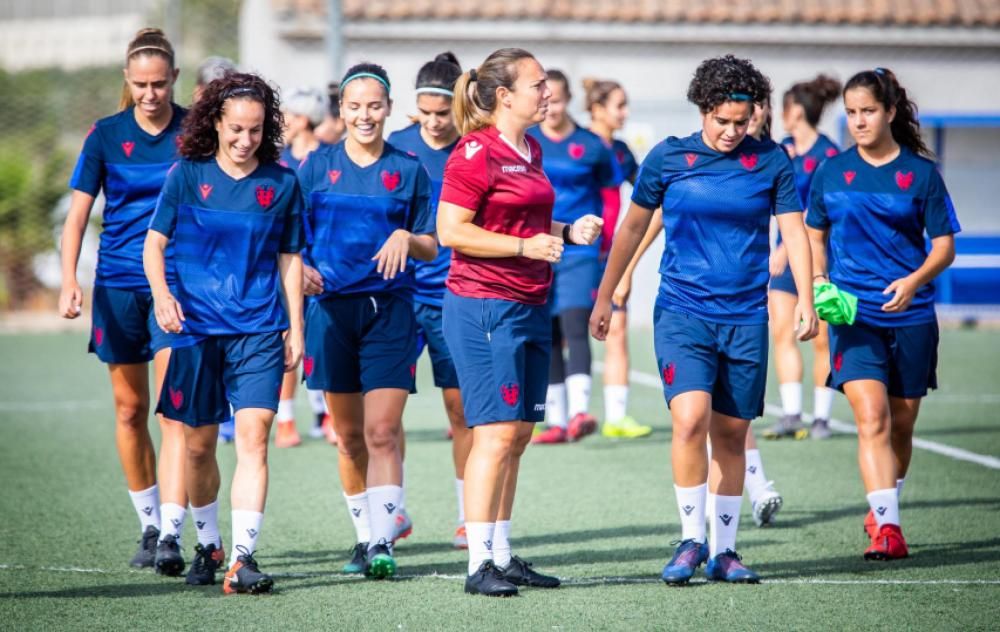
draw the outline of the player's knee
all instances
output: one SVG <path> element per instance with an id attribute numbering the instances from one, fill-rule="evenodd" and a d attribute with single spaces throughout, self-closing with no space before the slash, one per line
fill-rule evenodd
<path id="1" fill-rule="evenodd" d="M 676 443 L 704 445 L 707 439 L 707 430 L 702 424 L 692 421 L 686 421 L 675 417 L 673 420 L 672 441 Z"/>
<path id="2" fill-rule="evenodd" d="M 856 423 L 860 439 L 865 440 L 870 440 L 880 438 L 884 438 L 889 433 L 890 427 L 890 421 L 888 412 L 882 406 L 874 405 L 862 405 L 855 412 Z"/>
<path id="3" fill-rule="evenodd" d="M 197 464 L 202 464 L 210 462 L 214 460 L 216 455 L 216 446 L 215 442 L 202 440 L 188 437 L 185 443 L 185 449 L 188 460 Z"/>
<path id="4" fill-rule="evenodd" d="M 139 401 L 133 401 L 131 402 L 117 402 L 115 407 L 117 424 L 121 427 L 130 430 L 145 429 L 148 421 L 149 409 L 148 405 Z"/>
<path id="5" fill-rule="evenodd" d="M 364 433 L 361 431 L 352 431 L 337 434 L 337 442 L 338 453 L 344 457 L 353 461 L 363 458 L 367 455 L 367 448 Z"/>
<path id="6" fill-rule="evenodd" d="M 392 420 L 385 420 L 367 423 L 364 434 L 365 442 L 369 453 L 384 453 L 397 451 L 399 447 L 400 429 L 399 423 Z"/>

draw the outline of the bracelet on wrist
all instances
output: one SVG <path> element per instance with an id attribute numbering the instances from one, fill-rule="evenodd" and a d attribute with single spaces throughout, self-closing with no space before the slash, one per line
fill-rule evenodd
<path id="1" fill-rule="evenodd" d="M 517 257 L 521 257 L 523 255 L 524 239 L 522 238 L 518 238 L 518 242 L 516 254 L 515 256 Z"/>
<path id="2" fill-rule="evenodd" d="M 562 237 L 565 244 L 573 245 L 577 245 L 575 241 L 574 242 L 571 236 L 572 230 L 572 224 L 564 224 L 562 232 Z"/>

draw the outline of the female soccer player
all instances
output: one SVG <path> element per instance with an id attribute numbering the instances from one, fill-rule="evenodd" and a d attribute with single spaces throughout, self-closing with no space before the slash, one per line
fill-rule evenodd
<path id="1" fill-rule="evenodd" d="M 440 247 L 436 258 L 429 262 L 417 261 L 414 267 L 414 298 L 419 344 L 428 348 L 432 363 L 435 386 L 441 389 L 453 439 L 452 449 L 455 472 L 458 520 L 452 544 L 457 548 L 467 548 L 463 499 L 464 471 L 472 440 L 472 432 L 466 427 L 456 369 L 446 344 L 442 328 L 442 309 L 446 279 L 451 260 L 451 249 Z M 457 143 L 459 136 L 452 113 L 454 84 L 462 72 L 457 58 L 447 51 L 421 67 L 416 80 L 417 110 L 416 123 L 389 136 L 389 143 L 395 147 L 417 157 L 429 173 L 432 191 L 431 204 L 435 217 L 446 162 Z"/>
<path id="2" fill-rule="evenodd" d="M 627 303 L 631 288 L 631 269 L 625 275 L 614 295 L 612 319 L 605 346 L 604 392 L 605 418 L 601 433 L 608 438 L 637 438 L 647 436 L 652 432 L 651 426 L 641 425 L 627 413 L 629 387 L 628 383 L 629 363 L 627 329 Z M 628 104 L 625 91 L 618 82 L 609 80 L 584 79 L 583 84 L 586 108 L 591 116 L 590 131 L 596 134 L 610 147 L 619 166 L 621 179 L 634 183 L 638 166 L 631 150 L 625 142 L 614 137 L 614 133 L 622 129 L 628 114 Z M 604 221 L 601 244 L 600 260 L 606 261 L 621 210 L 621 186 L 611 186 L 601 189 Z"/>
<path id="3" fill-rule="evenodd" d="M 591 388 L 591 353 L 587 328 L 589 314 L 600 275 L 599 245 L 567 245 L 560 261 L 555 265 L 551 301 L 553 341 L 546 406 L 548 428 L 533 438 L 533 443 L 550 444 L 577 441 L 597 430 L 597 420 L 588 412 Z M 566 111 L 571 97 L 568 79 L 560 70 L 547 70 L 550 96 L 547 115 L 538 127 L 528 131 L 539 143 L 544 157 L 543 168 L 556 193 L 553 220 L 569 224 L 586 215 L 600 216 L 603 210 L 602 188 L 621 185 L 620 170 L 609 148 L 600 137 L 576 124 Z M 563 353 L 564 342 L 568 350 L 568 358 Z"/>
<path id="4" fill-rule="evenodd" d="M 413 390 L 416 355 L 416 322 L 413 311 L 413 280 L 407 257 L 430 262 L 437 256 L 429 177 L 417 159 L 383 141 L 384 124 L 391 112 L 390 83 L 384 68 L 375 64 L 353 65 L 341 82 L 341 114 L 348 131 L 344 143 L 321 148 L 309 156 L 298 173 L 307 197 L 310 275 L 318 271 L 318 283 L 307 284 L 307 293 L 314 296 L 307 309 L 305 372 L 308 388 L 324 390 L 338 439 L 340 477 L 345 499 L 356 529 L 357 541 L 345 572 L 365 572 L 369 577 L 386 578 L 396 573 L 392 545 L 398 534 L 397 521 L 402 515 L 402 413 L 409 393 Z"/>
<path id="5" fill-rule="evenodd" d="M 159 416 L 162 439 L 159 466 L 148 429 L 149 402 L 148 363 L 153 359 L 156 391 L 160 390 L 169 355 L 168 341 L 156 325 L 150 288 L 142 272 L 142 246 L 148 222 L 169 168 L 177 160 L 176 141 L 185 110 L 173 103 L 173 87 L 179 72 L 174 65 L 174 50 L 160 29 L 142 29 L 128 45 L 120 113 L 97 121 L 90 130 L 69 184 L 74 190 L 61 244 L 63 280 L 58 310 L 65 319 L 80 317 L 84 297 L 76 276 L 81 244 L 95 198 L 103 190 L 106 198 L 93 300 L 93 320 L 89 348 L 109 368 L 116 411 L 115 441 L 132 502 L 140 522 L 141 543 L 130 565 L 137 567 L 155 567 L 158 573 L 178 576 L 185 567 L 180 551 L 180 537 L 187 505 L 184 477 L 184 437 L 182 424 Z M 166 271 L 168 283 L 175 282 L 172 264 Z"/>
<path id="6" fill-rule="evenodd" d="M 848 126 L 856 146 L 827 160 L 813 179 L 807 220 L 815 270 L 822 275 L 829 269 L 829 281 L 859 297 L 855 324 L 830 326 L 831 385 L 847 395 L 859 432 L 858 461 L 871 509 L 864 524 L 872 543 L 864 554 L 865 559 L 888 560 L 907 557 L 908 551 L 900 526 L 898 497 L 910 463 L 913 430 L 922 398 L 936 385 L 938 331 L 932 281 L 954 260 L 954 234 L 961 230 L 950 196 L 921 136 L 915 106 L 890 70 L 878 68 L 858 73 L 847 82 L 843 93 Z M 925 234 L 932 241 L 929 254 L 925 248 Z"/>
<path id="7" fill-rule="evenodd" d="M 229 417 L 230 401 L 236 417 L 236 466 L 231 486 L 233 547 L 237 554 L 224 578 L 224 594 L 270 592 L 274 580 L 259 570 L 254 554 L 262 523 L 268 483 L 267 444 L 284 370 L 294 368 L 303 355 L 301 250 L 304 242 L 301 192 L 294 172 L 277 164 L 283 122 L 276 93 L 256 75 L 232 73 L 209 84 L 184 123 L 179 148 L 183 158 L 169 174 L 148 231 L 144 254 L 145 270 L 153 292 L 157 323 L 171 338 L 172 353 L 157 411 L 184 422 L 187 449 L 186 472 L 193 517 L 199 526 L 196 556 L 186 581 L 193 585 L 213 584 L 224 554 L 218 531 L 218 493 L 221 482 L 216 457 L 217 425 Z M 177 272 L 176 291 L 167 286 L 163 255 L 169 241 L 175 247 Z"/>
<path id="8" fill-rule="evenodd" d="M 474 436 L 465 471 L 465 507 L 469 562 L 465 592 L 493 596 L 515 595 L 519 585 L 557 587 L 560 580 L 535 572 L 529 563 L 511 553 L 509 535 L 520 459 L 530 439 L 535 422 L 543 419 L 552 330 L 547 299 L 552 279 L 551 264 L 560 261 L 564 243 L 592 244 L 600 235 L 601 219 L 586 214 L 571 225 L 551 221 L 555 194 L 542 168 L 541 147 L 526 131 L 544 119 L 551 93 L 544 69 L 528 51 L 508 47 L 494 52 L 477 68 L 464 73 L 456 83 L 453 107 L 456 124 L 463 137 L 446 164 L 437 221 L 441 244 L 454 250 L 443 307 L 445 338 L 458 372 L 466 421 Z"/>
<path id="9" fill-rule="evenodd" d="M 684 584 L 707 558 L 709 579 L 731 582 L 757 582 L 758 575 L 744 566 L 735 552 L 745 465 L 744 444 L 750 421 L 763 412 L 767 359 L 766 291 L 769 219 L 777 213 L 797 285 L 806 289 L 811 281 L 811 261 L 790 162 L 779 146 L 768 139 L 760 141 L 745 135 L 753 106 L 769 96 L 770 83 L 749 61 L 729 56 L 703 61 L 688 89 L 688 99 L 700 108 L 703 129 L 686 138 L 669 137 L 655 147 L 643 162 L 626 218 L 615 239 L 590 324 L 595 338 L 605 339 L 610 322 L 612 294 L 644 234 L 654 210 L 662 205 L 666 244 L 660 268 L 662 278 L 654 318 L 656 354 L 673 423 L 672 465 L 683 540 L 661 576 L 669 584 Z M 811 293 L 805 292 L 795 313 L 803 340 L 814 336 L 817 328 Z M 706 505 L 712 508 L 710 542 L 704 546 Z M 706 451 L 706 436 L 712 439 L 711 473 Z M 711 491 L 706 498 L 706 477 Z"/>
<path id="10" fill-rule="evenodd" d="M 203 93 L 206 86 L 213 81 L 222 77 L 229 72 L 235 72 L 237 69 L 235 63 L 231 60 L 227 58 L 219 56 L 211 56 L 204 59 L 197 69 L 196 78 L 196 84 L 193 93 L 193 101 L 198 101 Z"/>
<path id="11" fill-rule="evenodd" d="M 321 142 L 328 144 L 335 144 L 341 140 L 345 131 L 344 121 L 340 118 L 340 84 L 337 82 L 330 82 L 327 87 L 327 111 L 324 119 L 322 123 L 316 127 L 315 133 Z"/>
<path id="12" fill-rule="evenodd" d="M 769 313 L 775 353 L 774 361 L 784 415 L 764 435 L 768 438 L 793 437 L 797 439 L 810 435 L 815 439 L 824 439 L 830 436 L 829 421 L 834 391 L 826 386 L 826 379 L 829 374 L 827 327 L 825 322 L 820 323 L 820 333 L 813 341 L 814 419 L 808 432 L 801 423 L 803 362 L 795 336 L 793 313 L 797 299 L 796 289 L 787 261 L 787 252 L 778 234 L 778 243 L 771 256 L 771 278 L 768 297 Z M 825 106 L 839 97 L 841 87 L 838 81 L 821 74 L 811 81 L 796 83 L 784 94 L 782 120 L 784 129 L 790 135 L 781 142 L 791 158 L 795 172 L 795 183 L 803 208 L 807 208 L 810 184 L 817 168 L 828 158 L 838 153 L 838 148 L 829 138 L 818 132 L 817 127 Z"/>

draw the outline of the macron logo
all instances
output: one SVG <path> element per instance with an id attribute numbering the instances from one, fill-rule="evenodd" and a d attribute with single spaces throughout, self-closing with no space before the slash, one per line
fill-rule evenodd
<path id="1" fill-rule="evenodd" d="M 505 165 L 501 167 L 503 173 L 526 173 L 528 168 L 524 165 Z"/>
<path id="2" fill-rule="evenodd" d="M 465 147 L 465 156 L 467 160 L 471 160 L 483 147 L 483 145 L 476 141 L 470 141 Z"/>
<path id="3" fill-rule="evenodd" d="M 545 404 L 535 404 L 534 407 L 534 411 L 539 412 L 543 412 L 547 409 Z"/>

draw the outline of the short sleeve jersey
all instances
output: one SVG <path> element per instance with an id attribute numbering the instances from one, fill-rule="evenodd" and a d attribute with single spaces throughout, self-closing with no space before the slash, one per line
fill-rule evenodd
<path id="1" fill-rule="evenodd" d="M 290 145 L 282 148 L 278 162 L 281 166 L 288 167 L 297 171 L 304 159 L 300 160 L 293 156 Z M 320 143 L 318 149 L 328 145 L 325 143 Z"/>
<path id="2" fill-rule="evenodd" d="M 420 135 L 420 125 L 414 124 L 389 136 L 389 143 L 419 160 L 426 170 L 430 179 L 432 221 L 436 223 L 437 208 L 440 196 L 446 162 L 457 144 L 457 141 L 439 149 L 431 148 Z M 414 261 L 414 302 L 442 307 L 446 280 L 451 260 L 451 249 L 439 246 L 437 257 L 431 262 Z"/>
<path id="3" fill-rule="evenodd" d="M 181 160 L 168 175 L 149 228 L 169 237 L 174 245 L 177 273 L 176 296 L 186 319 L 183 324 L 184 333 L 196 336 L 245 334 L 264 333 L 286 329 L 289 323 L 280 294 L 279 253 L 298 253 L 304 245 L 302 194 L 294 172 L 275 163 L 262 163 L 249 175 L 237 180 L 223 172 L 214 158 Z"/>
<path id="4" fill-rule="evenodd" d="M 555 191 L 556 197 L 552 216 L 555 221 L 571 224 L 586 214 L 603 216 L 604 204 L 601 192 L 603 188 L 620 185 L 623 180 L 619 166 L 610 147 L 596 134 L 578 126 L 569 134 L 560 140 L 549 139 L 538 127 L 531 128 L 528 133 L 540 144 L 543 156 L 543 168 Z M 563 258 L 578 256 L 596 256 L 600 246 L 599 242 L 592 245 L 566 246 Z"/>
<path id="5" fill-rule="evenodd" d="M 700 131 L 685 138 L 670 137 L 658 144 L 643 161 L 633 192 L 631 201 L 651 211 L 662 205 L 665 236 L 665 247 L 660 266 L 661 281 L 656 304 L 666 309 L 688 314 L 707 321 L 725 324 L 756 324 L 767 322 L 767 297 L 770 215 L 802 211 L 794 183 L 794 174 L 790 160 L 781 147 L 769 139 L 759 141 L 748 136 L 730 153 L 720 153 L 705 145 Z"/>
<path id="6" fill-rule="evenodd" d="M 602 217 L 604 221 L 602 232 L 601 252 L 605 253 L 610 251 L 612 239 L 617 226 L 619 217 L 622 209 L 621 184 L 605 187 L 601 191 L 603 203 L 603 210 Z M 611 148 L 613 155 L 619 166 L 622 182 L 626 181 L 633 182 L 639 168 L 634 155 L 626 143 L 619 139 L 613 139 Z"/>
<path id="7" fill-rule="evenodd" d="M 148 134 L 135 121 L 134 106 L 96 122 L 88 134 L 70 180 L 71 188 L 95 197 L 103 190 L 106 200 L 103 216 L 95 284 L 125 290 L 149 292 L 149 288 L 143 267 L 142 256 L 146 231 L 168 171 L 178 158 L 177 139 L 186 110 L 174 104 L 171 121 L 165 130 L 156 135 Z M 174 281 L 173 258 L 167 253 L 167 280 L 171 285 Z"/>
<path id="8" fill-rule="evenodd" d="M 386 143 L 380 157 L 372 164 L 362 167 L 351 161 L 342 142 L 312 152 L 297 171 L 307 204 L 306 225 L 308 241 L 307 261 L 319 271 L 324 281 L 324 291 L 320 298 L 335 295 L 381 292 L 390 292 L 412 301 L 413 277 L 411 267 L 388 281 L 377 271 L 377 263 L 373 258 L 393 232 L 402 228 L 414 234 L 430 234 L 435 232 L 434 219 L 430 206 L 431 184 L 426 171 L 417 159 Z"/>
<path id="9" fill-rule="evenodd" d="M 896 313 L 885 313 L 880 307 L 892 298 L 882 293 L 891 283 L 912 273 L 924 263 L 927 255 L 925 236 L 932 238 L 958 233 L 961 229 L 951 198 L 934 163 L 901 146 L 900 155 L 889 163 L 878 167 L 872 166 L 860 156 L 856 146 L 826 161 L 819 169 L 812 183 L 807 225 L 822 230 L 829 229 L 829 275 L 833 284 L 858 296 L 858 322 L 879 326 L 892 327 L 927 323 L 935 321 L 933 283 L 919 288 L 908 310 Z"/>
<path id="10" fill-rule="evenodd" d="M 555 193 L 542 167 L 542 156 L 540 144 L 531 135 L 524 137 L 530 153 L 525 156 L 493 126 L 469 133 L 461 139 L 446 164 L 440 200 L 475 212 L 472 223 L 488 231 L 525 238 L 550 231 Z M 521 257 L 479 258 L 453 251 L 453 258 L 447 281 L 447 288 L 458 296 L 507 300 L 539 306 L 546 302 L 552 279 L 552 267 L 548 262 Z"/>

